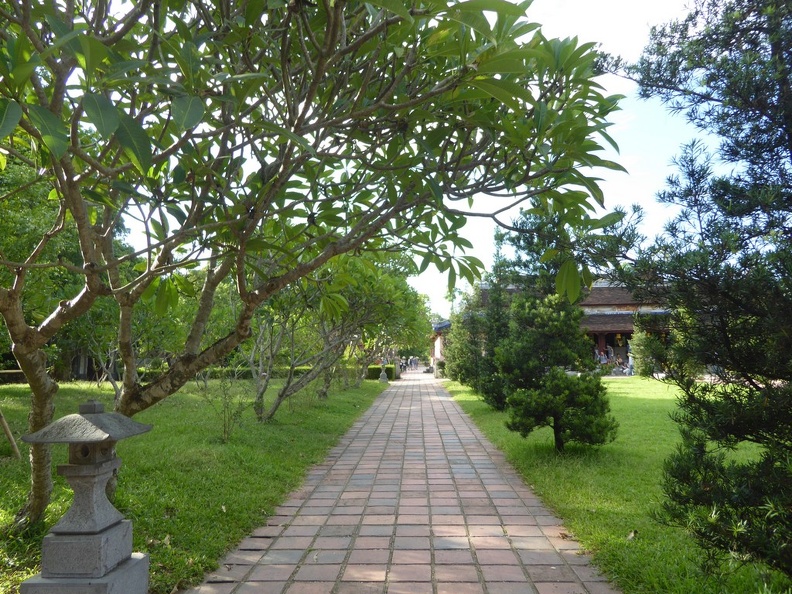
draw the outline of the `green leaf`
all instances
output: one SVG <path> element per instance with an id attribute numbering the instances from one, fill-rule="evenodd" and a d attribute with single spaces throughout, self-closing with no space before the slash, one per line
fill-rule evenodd
<path id="1" fill-rule="evenodd" d="M 170 283 L 167 279 L 163 279 L 159 284 L 156 295 L 155 306 L 155 312 L 161 316 L 167 312 L 169 303 L 169 291 Z"/>
<path id="2" fill-rule="evenodd" d="M 456 271 L 452 266 L 448 270 L 448 277 L 447 288 L 449 293 L 453 291 L 456 285 L 456 279 L 457 275 Z"/>
<path id="3" fill-rule="evenodd" d="M 100 205 L 108 206 L 112 208 L 116 208 L 116 206 L 110 198 L 106 195 L 100 192 L 98 192 L 89 188 L 83 188 L 82 193 L 89 202 Z"/>
<path id="4" fill-rule="evenodd" d="M 481 12 L 477 12 L 462 11 L 457 8 L 458 5 L 454 5 L 448 15 L 449 19 L 464 25 L 478 32 L 486 37 L 494 43 L 496 40 L 492 32 L 489 22 Z"/>
<path id="5" fill-rule="evenodd" d="M 593 276 L 588 266 L 584 265 L 582 269 L 582 281 L 584 285 L 588 288 L 592 287 L 593 281 Z"/>
<path id="6" fill-rule="evenodd" d="M 257 123 L 265 130 L 279 135 L 278 143 L 284 137 L 291 140 L 302 147 L 310 153 L 314 154 L 315 150 L 305 138 L 301 137 L 293 132 L 270 122 L 263 120 Z"/>
<path id="7" fill-rule="evenodd" d="M 173 184 L 177 185 L 182 183 L 186 180 L 187 176 L 187 172 L 183 166 L 178 163 L 174 168 L 172 172 L 172 180 Z"/>
<path id="8" fill-rule="evenodd" d="M 247 253 L 266 253 L 270 251 L 276 251 L 290 256 L 294 255 L 291 250 L 280 245 L 280 244 L 273 242 L 269 242 L 261 238 L 250 238 L 245 243 L 245 248 Z"/>
<path id="9" fill-rule="evenodd" d="M 502 86 L 503 81 L 498 81 L 493 85 L 493 78 L 488 81 L 477 79 L 470 82 L 470 85 L 477 88 L 506 105 L 515 111 L 520 111 L 520 106 L 519 101 L 515 98 L 514 94 Z"/>
<path id="10" fill-rule="evenodd" d="M 174 122 L 180 130 L 187 130 L 191 129 L 200 123 L 205 113 L 205 108 L 203 102 L 199 97 L 188 95 L 175 98 L 172 104 Z"/>
<path id="11" fill-rule="evenodd" d="M 389 11 L 403 18 L 412 24 L 413 19 L 406 4 L 401 0 L 369 0 L 367 3 Z"/>
<path id="12" fill-rule="evenodd" d="M 41 63 L 40 57 L 37 55 L 32 55 L 30 59 L 22 63 L 16 64 L 10 73 L 9 77 L 12 82 L 15 89 L 19 91 L 25 86 L 35 71 L 35 70 Z"/>
<path id="13" fill-rule="evenodd" d="M 49 43 L 46 50 L 41 53 L 41 58 L 44 60 L 56 54 L 64 46 L 75 55 L 81 49 L 77 38 L 83 31 L 85 27 L 84 25 L 80 28 L 72 28 L 53 14 L 49 14 L 45 17 L 48 24 L 55 35 L 55 41 Z"/>
<path id="14" fill-rule="evenodd" d="M 15 130 L 23 114 L 22 108 L 14 101 L 4 99 L 0 99 L 0 139 L 7 137 Z"/>
<path id="15" fill-rule="evenodd" d="M 502 15 L 508 15 L 520 17 L 525 16 L 526 12 L 524 7 L 505 0 L 470 0 L 454 4 L 453 8 L 458 10 L 475 12 L 488 11 L 495 12 Z"/>
<path id="16" fill-rule="evenodd" d="M 178 291 L 173 281 L 169 278 L 162 280 L 158 285 L 155 303 L 155 312 L 161 316 L 165 315 L 169 309 L 175 308 L 178 304 L 179 296 Z"/>
<path id="17" fill-rule="evenodd" d="M 480 57 L 476 67 L 478 73 L 489 73 L 506 74 L 510 73 L 519 74 L 526 74 L 528 70 L 528 64 L 533 60 L 543 61 L 546 56 L 546 52 L 533 48 L 520 48 L 489 56 L 486 54 Z"/>
<path id="18" fill-rule="evenodd" d="M 146 288 L 141 295 L 141 299 L 145 301 L 150 301 L 154 297 L 158 290 L 161 280 L 158 276 L 151 281 L 151 282 Z M 144 267 L 141 272 L 146 270 L 145 263 L 143 263 Z"/>
<path id="19" fill-rule="evenodd" d="M 132 118 L 126 114 L 121 114 L 119 126 L 115 133 L 116 138 L 128 156 L 141 173 L 145 174 L 150 169 L 152 162 L 152 151 L 150 139 L 141 125 Z"/>
<path id="20" fill-rule="evenodd" d="M 267 4 L 265 0 L 248 0 L 245 10 L 245 23 L 247 26 L 251 26 L 261 19 L 266 9 Z"/>
<path id="21" fill-rule="evenodd" d="M 342 313 L 348 310 L 349 306 L 347 299 L 342 295 L 338 293 L 328 293 L 322 295 L 319 308 L 320 313 L 332 319 L 336 319 L 340 317 Z"/>
<path id="22" fill-rule="evenodd" d="M 601 218 L 593 220 L 591 228 L 594 229 L 599 229 L 608 227 L 616 224 L 620 222 L 625 216 L 625 212 L 612 212 Z"/>
<path id="23" fill-rule="evenodd" d="M 429 266 L 432 262 L 432 258 L 431 254 L 424 254 L 421 261 L 420 265 L 418 267 L 417 274 L 420 274 L 428 269 Z"/>
<path id="24" fill-rule="evenodd" d="M 141 197 L 142 195 L 134 186 L 126 182 L 117 180 L 111 183 L 111 187 L 115 190 L 130 196 L 134 196 Z"/>
<path id="25" fill-rule="evenodd" d="M 67 152 L 69 144 L 67 129 L 63 121 L 47 109 L 37 105 L 28 105 L 30 121 L 40 133 L 44 143 L 50 151 L 56 158 L 60 158 Z"/>
<path id="26" fill-rule="evenodd" d="M 540 263 L 546 263 L 556 257 L 559 253 L 558 249 L 553 248 L 549 248 L 540 256 Z"/>
<path id="27" fill-rule="evenodd" d="M 97 68 L 108 56 L 108 51 L 106 46 L 95 38 L 84 35 L 79 35 L 79 41 L 81 49 L 77 54 L 78 61 L 85 72 L 87 78 L 92 78 L 93 74 Z"/>
<path id="28" fill-rule="evenodd" d="M 171 216 L 176 220 L 179 225 L 183 225 L 187 219 L 187 215 L 178 204 L 169 204 L 165 206 L 167 211 L 170 216 Z"/>
<path id="29" fill-rule="evenodd" d="M 581 285 L 581 279 L 575 260 L 567 260 L 562 264 L 556 277 L 556 292 L 560 295 L 566 294 L 570 302 L 574 303 L 580 295 Z"/>
<path id="30" fill-rule="evenodd" d="M 181 274 L 174 274 L 172 277 L 179 291 L 185 295 L 189 297 L 193 297 L 197 294 L 196 289 L 192 282 L 185 276 Z"/>
<path id="31" fill-rule="evenodd" d="M 90 93 L 83 96 L 83 107 L 90 123 L 94 125 L 99 133 L 104 138 L 110 138 L 117 129 L 120 123 L 118 111 L 115 106 L 111 101 L 101 94 Z"/>
<path id="32" fill-rule="evenodd" d="M 151 218 L 149 222 L 151 226 L 153 236 L 159 241 L 163 241 L 166 237 L 166 232 L 161 223 L 156 218 Z"/>

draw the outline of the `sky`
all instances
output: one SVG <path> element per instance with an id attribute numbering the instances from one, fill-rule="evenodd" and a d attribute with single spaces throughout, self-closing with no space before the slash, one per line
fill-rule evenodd
<path id="1" fill-rule="evenodd" d="M 655 201 L 655 194 L 664 187 L 665 179 L 676 171 L 671 160 L 679 154 L 681 145 L 696 137 L 696 133 L 684 120 L 682 116 L 669 114 L 658 100 L 638 100 L 634 84 L 613 76 L 606 76 L 600 81 L 610 93 L 618 93 L 627 96 L 620 105 L 622 109 L 611 117 L 613 125 L 608 131 L 619 146 L 619 153 L 607 156 L 623 165 L 629 172 L 602 172 L 602 186 L 608 211 L 618 205 L 640 204 L 646 213 L 643 234 L 652 237 L 661 231 L 663 223 L 671 218 L 671 213 Z M 580 42 L 597 42 L 604 51 L 619 55 L 630 61 L 638 59 L 647 40 L 651 26 L 661 24 L 684 15 L 690 0 L 665 0 L 653 2 L 630 0 L 535 0 L 527 12 L 529 19 L 541 24 L 544 36 L 563 38 L 577 36 Z M 417 290 L 429 297 L 432 312 L 448 318 L 453 304 L 446 300 L 447 277 L 431 269 L 409 281 Z M 494 251 L 494 225 L 482 220 L 472 220 L 466 225 L 463 233 L 475 248 L 466 252 L 481 259 L 489 269 L 492 263 Z M 456 287 L 465 291 L 470 288 L 459 282 Z"/>

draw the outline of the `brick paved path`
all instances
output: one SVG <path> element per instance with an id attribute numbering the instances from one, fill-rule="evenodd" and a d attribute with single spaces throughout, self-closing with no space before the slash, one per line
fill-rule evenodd
<path id="1" fill-rule="evenodd" d="M 268 520 L 268 525 L 257 530 L 222 561 L 220 569 L 188 594 L 345 594 L 350 593 L 473 594 L 614 594 L 618 592 L 592 567 L 559 522 L 533 494 L 433 377 L 419 372 L 409 372 L 390 385 L 333 450 L 324 464 L 311 470 L 304 485 Z"/>

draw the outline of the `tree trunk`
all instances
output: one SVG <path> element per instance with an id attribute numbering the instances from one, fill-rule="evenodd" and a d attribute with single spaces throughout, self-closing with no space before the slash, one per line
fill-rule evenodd
<path id="1" fill-rule="evenodd" d="M 320 360 L 307 372 L 301 375 L 295 380 L 294 371 L 297 366 L 293 364 L 284 385 L 279 391 L 274 401 L 260 421 L 266 422 L 272 419 L 280 406 L 283 402 L 303 389 L 321 374 L 326 369 L 326 365 Z"/>
<path id="2" fill-rule="evenodd" d="M 40 349 L 30 353 L 22 351 L 15 345 L 14 354 L 29 383 L 31 390 L 31 405 L 28 431 L 32 433 L 50 424 L 54 416 L 54 400 L 59 385 L 48 376 L 46 368 L 46 356 Z M 41 444 L 33 444 L 30 449 L 31 483 L 26 504 L 17 514 L 14 524 L 16 530 L 21 531 L 32 525 L 42 521 L 51 496 L 53 485 L 51 466 L 51 449 L 49 445 Z"/>
<path id="3" fill-rule="evenodd" d="M 335 367 L 330 367 L 324 371 L 323 378 L 323 385 L 320 389 L 317 394 L 320 400 L 326 400 L 328 397 L 328 395 L 335 372 Z"/>
<path id="4" fill-rule="evenodd" d="M 564 444 L 562 431 L 561 427 L 561 423 L 559 418 L 553 418 L 553 428 L 555 448 L 557 452 L 562 453 L 564 450 Z"/>

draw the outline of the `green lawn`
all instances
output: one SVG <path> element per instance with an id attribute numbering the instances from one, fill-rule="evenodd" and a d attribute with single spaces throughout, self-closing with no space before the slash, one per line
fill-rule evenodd
<path id="1" fill-rule="evenodd" d="M 259 425 L 248 408 L 228 444 L 221 443 L 222 422 L 218 413 L 207 403 L 194 383 L 134 419 L 154 426 L 151 432 L 120 442 L 116 451 L 123 460 L 116 505 L 133 522 L 134 550 L 151 553 L 151 592 L 167 594 L 175 588 L 200 582 L 205 572 L 215 568 L 218 560 L 240 540 L 266 521 L 266 517 L 301 483 L 309 466 L 323 461 L 327 453 L 387 384 L 368 380 L 359 390 L 333 391 L 327 401 L 320 401 L 309 394 L 299 395 L 281 407 L 274 421 Z M 72 493 L 58 476 L 45 527 L 19 538 L 0 533 L 0 592 L 14 592 L 20 582 L 38 571 L 40 538 L 68 507 Z M 0 530 L 8 524 L 25 500 L 30 472 L 25 444 L 18 442 L 25 461 L 12 460 L 10 446 L 0 434 Z M 29 391 L 26 386 L 0 386 L 0 407 L 16 435 L 25 433 Z M 79 403 L 89 398 L 100 399 L 110 411 L 112 396 L 91 384 L 63 384 L 57 398 L 57 417 L 76 412 Z M 56 463 L 66 462 L 66 446 L 55 446 Z"/>
<path id="2" fill-rule="evenodd" d="M 681 530 L 661 525 L 652 518 L 662 499 L 660 484 L 663 460 L 674 449 L 679 433 L 668 415 L 675 408 L 675 393 L 673 389 L 657 381 L 640 378 L 606 378 L 612 411 L 620 424 L 617 441 L 600 448 L 586 448 L 570 444 L 563 455 L 555 454 L 551 431 L 545 428 L 524 439 L 504 427 L 506 415 L 492 410 L 467 388 L 451 382 L 445 385 L 485 434 L 498 446 L 547 505 L 563 518 L 566 526 L 585 547 L 593 553 L 596 562 L 626 593 L 741 594 L 764 592 L 762 582 L 769 582 L 773 592 L 785 592 L 791 584 L 778 575 L 769 576 L 752 567 L 742 567 L 729 577 L 704 579 L 696 564 L 701 554 L 689 537 Z M 631 531 L 637 531 L 637 538 L 627 539 Z"/>
<path id="3" fill-rule="evenodd" d="M 136 416 L 136 420 L 154 425 L 152 432 L 121 442 L 118 449 L 123 460 L 117 505 L 134 523 L 135 550 L 151 553 L 153 593 L 170 593 L 174 587 L 197 583 L 225 552 L 257 526 L 300 483 L 308 467 L 321 461 L 358 415 L 366 409 L 385 385 L 368 381 L 360 391 L 336 392 L 324 403 L 306 394 L 283 407 L 272 424 L 259 425 L 248 410 L 227 445 L 221 444 L 222 422 L 217 413 L 208 406 L 193 384 L 179 394 Z M 554 452 L 550 430 L 537 431 L 526 439 L 504 429 L 504 415 L 491 410 L 465 388 L 449 382 L 447 386 L 490 439 L 499 446 L 549 507 L 564 519 L 566 525 L 626 593 L 739 594 L 763 592 L 761 583 L 768 580 L 776 594 L 791 586 L 777 576 L 770 578 L 749 567 L 721 580 L 704 580 L 697 568 L 698 550 L 682 531 L 660 525 L 651 518 L 662 497 L 658 484 L 663 460 L 677 441 L 677 430 L 667 415 L 674 407 L 674 393 L 661 383 L 637 378 L 607 379 L 613 412 L 621 424 L 616 442 L 594 450 L 570 444 L 562 457 Z M 71 493 L 59 478 L 45 529 L 20 538 L 0 537 L 0 592 L 13 592 L 20 581 L 38 571 L 38 549 L 45 530 L 65 512 Z M 0 527 L 8 524 L 25 499 L 29 465 L 11 459 L 11 446 L 0 440 Z M 0 407 L 17 435 L 26 429 L 27 387 L 4 386 L 0 388 Z M 103 400 L 109 408 L 110 395 L 88 384 L 63 385 L 58 397 L 58 416 L 76 411 L 78 403 L 89 397 Z M 65 447 L 55 447 L 58 464 L 66 459 Z M 639 537 L 628 540 L 627 535 L 636 529 Z"/>

